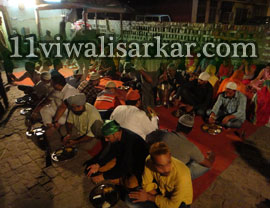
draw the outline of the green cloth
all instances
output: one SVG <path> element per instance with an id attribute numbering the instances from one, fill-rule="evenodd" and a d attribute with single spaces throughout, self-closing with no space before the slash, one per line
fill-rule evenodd
<path id="1" fill-rule="evenodd" d="M 103 125 L 102 130 L 102 134 L 105 136 L 111 135 L 117 132 L 118 130 L 119 132 L 120 126 L 113 120 L 106 120 L 104 124 Z"/>

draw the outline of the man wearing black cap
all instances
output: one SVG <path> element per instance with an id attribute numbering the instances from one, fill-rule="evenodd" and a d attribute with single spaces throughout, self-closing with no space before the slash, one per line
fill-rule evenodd
<path id="1" fill-rule="evenodd" d="M 146 139 L 146 142 L 150 145 L 154 143 L 162 141 L 166 143 L 171 151 L 172 155 L 173 156 L 178 159 L 184 163 L 189 167 L 191 174 L 191 179 L 195 179 L 199 177 L 205 173 L 211 168 L 213 163 L 215 159 L 215 155 L 213 151 L 208 151 L 206 157 L 203 155 L 196 145 L 195 145 L 186 138 L 186 135 L 192 130 L 194 122 L 194 116 L 189 114 L 185 114 L 179 118 L 176 132 L 169 132 L 165 130 L 157 130 L 149 134 Z"/>
<path id="2" fill-rule="evenodd" d="M 127 188 L 134 188 L 138 186 L 141 182 L 141 177 L 143 173 L 144 168 L 145 160 L 148 154 L 148 150 L 147 145 L 141 137 L 134 133 L 126 129 L 121 128 L 114 120 L 109 120 L 105 122 L 102 128 L 102 132 L 104 136 L 106 141 L 112 144 L 110 150 L 107 155 L 100 160 L 95 164 L 88 166 L 88 171 L 89 169 L 88 176 L 92 176 L 92 180 L 96 183 L 98 183 L 106 179 L 107 180 L 122 179 Z M 95 173 L 100 172 L 102 166 L 103 166 L 116 157 L 116 163 L 113 168 L 107 171 L 100 173 L 95 176 L 91 175 Z"/>

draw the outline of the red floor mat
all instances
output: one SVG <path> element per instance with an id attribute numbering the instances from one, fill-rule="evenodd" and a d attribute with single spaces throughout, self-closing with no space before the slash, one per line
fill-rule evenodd
<path id="1" fill-rule="evenodd" d="M 192 132 L 188 135 L 188 139 L 198 146 L 204 154 L 209 150 L 214 151 L 216 155 L 216 159 L 214 164 L 211 170 L 207 173 L 201 177 L 193 181 L 194 196 L 194 200 L 207 189 L 219 174 L 229 167 L 229 166 L 237 156 L 235 152 L 234 147 L 232 143 L 234 141 L 241 141 L 241 139 L 234 134 L 233 130 L 224 130 L 221 134 L 214 136 L 208 134 L 201 131 L 201 125 L 203 124 L 203 120 L 199 117 L 195 117 L 195 124 Z M 159 114 L 160 122 L 160 128 L 165 129 L 171 130 L 175 130 L 177 123 L 177 118 L 173 117 L 170 113 L 175 109 L 167 109 L 163 107 L 157 108 L 156 109 Z M 246 132 L 247 137 L 256 131 L 257 127 L 246 121 L 242 127 Z"/>

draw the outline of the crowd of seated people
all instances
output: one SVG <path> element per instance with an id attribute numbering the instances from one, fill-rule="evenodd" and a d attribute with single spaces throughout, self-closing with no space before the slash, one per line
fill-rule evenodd
<path id="1" fill-rule="evenodd" d="M 31 78 L 35 85 L 34 89 L 42 88 L 44 95 L 38 98 L 41 102 L 37 105 L 33 112 L 33 118 L 40 117 L 46 131 L 46 136 L 51 152 L 62 146 L 76 146 L 79 150 L 87 153 L 94 138 L 102 140 L 103 147 L 100 153 L 93 158 L 86 162 L 86 174 L 95 184 L 107 180 L 125 188 L 123 199 L 129 207 L 182 208 L 191 206 L 193 195 L 192 180 L 201 176 L 211 169 L 215 160 L 215 153 L 210 150 L 204 156 L 197 146 L 188 140 L 187 136 L 195 124 L 195 116 L 202 116 L 205 122 L 212 124 L 219 124 L 225 128 L 240 129 L 247 118 L 246 110 L 251 108 L 252 102 L 261 107 L 253 112 L 256 123 L 265 124 L 269 122 L 270 114 L 270 65 L 266 66 L 256 77 L 256 66 L 249 60 L 244 59 L 239 67 L 234 67 L 229 59 L 219 60 L 215 58 L 205 58 L 200 60 L 196 57 L 183 60 L 142 59 L 134 58 L 126 61 L 119 61 L 118 66 L 114 65 L 115 60 L 108 58 L 98 60 L 86 70 L 90 73 L 86 80 L 81 69 L 74 70 L 73 76 L 66 78 L 61 74 L 63 66 L 60 59 L 53 60 L 53 69 L 36 72 L 31 64 L 26 65 L 27 72 L 22 77 L 18 78 L 11 76 L 13 80 L 19 81 L 27 77 Z M 174 131 L 160 130 L 158 124 L 158 118 L 154 109 L 157 104 L 182 109 L 183 113 L 180 117 Z M 117 87 L 120 82 L 123 86 L 128 85 L 130 89 Z M 102 79 L 108 81 L 103 86 L 99 85 Z M 31 89 L 19 87 L 27 93 Z M 118 68 L 124 69 L 122 75 Z"/>

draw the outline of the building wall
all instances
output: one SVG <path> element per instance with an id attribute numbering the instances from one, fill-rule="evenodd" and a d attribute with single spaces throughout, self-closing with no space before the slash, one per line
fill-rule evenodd
<path id="1" fill-rule="evenodd" d="M 16 7 L 7 7 L 7 10 L 10 21 L 11 27 L 12 30 L 15 31 L 20 34 L 37 34 L 37 27 L 35 17 L 35 12 L 34 8 L 29 8 L 25 7 L 24 9 L 20 9 Z M 65 11 L 61 10 L 43 10 L 45 11 L 40 11 L 40 15 L 41 29 L 42 35 L 45 35 L 45 30 L 50 30 L 53 36 L 54 35 L 58 33 L 59 33 L 59 24 L 61 20 L 62 20 L 61 15 Z M 26 30 L 22 29 L 26 27 Z"/>

